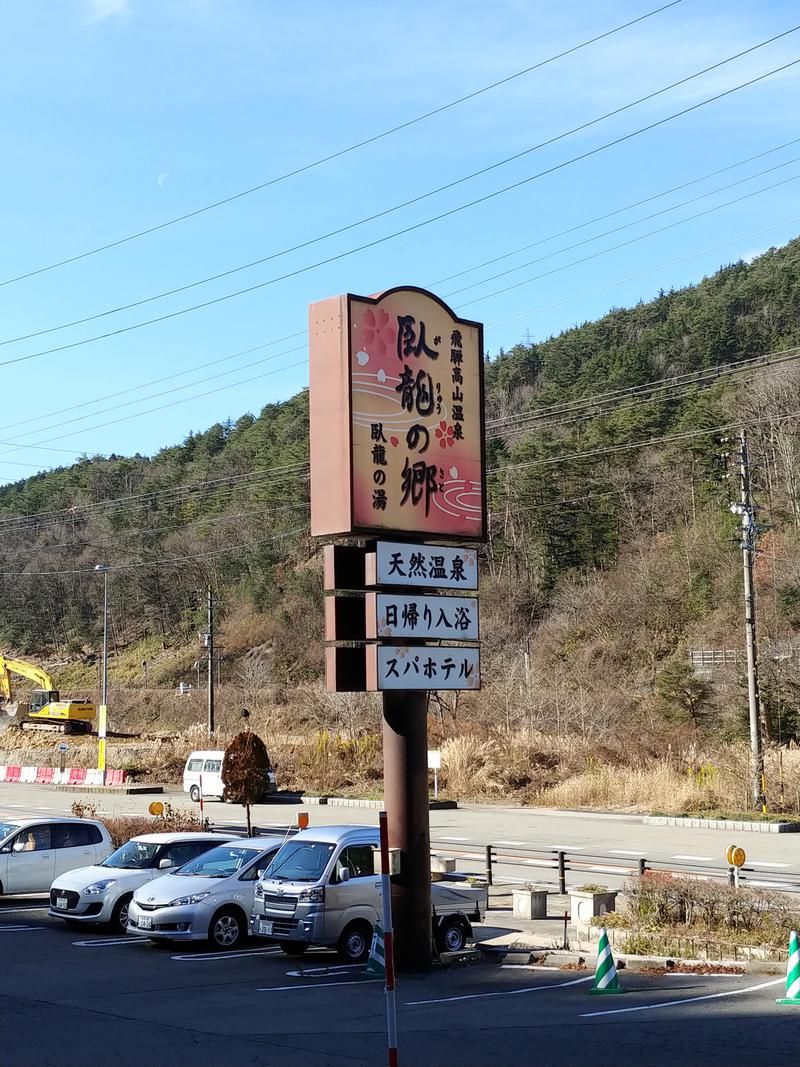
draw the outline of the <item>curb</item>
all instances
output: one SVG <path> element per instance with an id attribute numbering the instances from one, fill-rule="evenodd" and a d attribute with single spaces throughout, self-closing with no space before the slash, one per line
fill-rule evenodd
<path id="1" fill-rule="evenodd" d="M 658 816 L 644 816 L 643 823 L 651 825 L 689 827 L 694 828 L 726 830 L 740 832 L 776 833 L 800 833 L 800 822 L 760 822 L 745 820 L 709 819 L 686 817 Z"/>
<path id="2" fill-rule="evenodd" d="M 679 957 L 655 956 L 643 956 L 614 952 L 616 963 L 624 962 L 624 969 L 635 971 L 650 967 L 665 967 L 668 962 L 688 967 L 703 968 L 710 966 L 717 967 L 721 970 L 735 968 L 745 973 L 775 975 L 785 975 L 786 961 L 755 960 L 751 961 L 727 959 L 723 960 L 709 960 Z M 479 941 L 474 946 L 484 957 L 503 958 L 507 955 L 528 956 L 527 962 L 557 968 L 566 964 L 575 965 L 585 962 L 587 973 L 593 969 L 596 944 L 582 952 L 520 946 L 519 944 L 511 945 L 506 950 L 501 946 L 483 946 Z"/>
<path id="3" fill-rule="evenodd" d="M 106 794 L 164 794 L 164 787 L 160 785 L 135 784 L 116 786 L 87 786 L 78 784 L 76 785 L 57 785 L 51 786 L 52 791 Z"/>

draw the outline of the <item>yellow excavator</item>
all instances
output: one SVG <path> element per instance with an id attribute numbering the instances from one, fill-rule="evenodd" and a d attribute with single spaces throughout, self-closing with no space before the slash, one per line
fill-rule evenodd
<path id="1" fill-rule="evenodd" d="M 25 729 L 70 734 L 91 732 L 93 721 L 96 715 L 95 703 L 82 700 L 61 700 L 59 691 L 54 687 L 52 678 L 42 669 L 22 661 L 10 659 L 0 654 L 0 711 L 11 717 L 16 717 L 21 707 L 25 714 L 20 724 Z M 32 691 L 29 703 L 21 705 L 14 699 L 11 681 L 12 674 L 26 678 L 37 686 Z"/>

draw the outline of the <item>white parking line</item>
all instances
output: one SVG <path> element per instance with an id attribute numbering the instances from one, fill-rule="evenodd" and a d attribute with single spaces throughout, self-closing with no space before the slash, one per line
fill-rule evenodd
<path id="1" fill-rule="evenodd" d="M 147 942 L 149 938 L 130 935 L 123 938 L 104 938 L 100 937 L 94 940 L 74 941 L 72 946 L 93 948 L 96 947 L 109 947 L 122 945 L 139 944 Z"/>
<path id="2" fill-rule="evenodd" d="M 470 843 L 470 839 L 462 837 L 449 836 L 439 836 L 437 840 L 446 842 L 465 843 Z"/>
<path id="3" fill-rule="evenodd" d="M 642 854 L 641 850 L 610 849 L 609 854 L 637 857 L 641 858 Z"/>
<path id="4" fill-rule="evenodd" d="M 671 857 L 675 859 L 691 861 L 710 862 L 714 859 L 709 856 L 704 856 L 680 854 L 676 854 Z"/>
<path id="5" fill-rule="evenodd" d="M 327 988 L 355 984 L 366 984 L 378 982 L 383 983 L 384 978 L 363 978 L 344 981 L 334 982 L 327 982 L 308 984 L 296 983 L 292 985 L 273 987 L 259 987 L 256 991 L 262 992 L 285 991 L 290 991 L 295 992 L 299 990 L 303 990 L 321 988 Z"/>
<path id="6" fill-rule="evenodd" d="M 782 863 L 766 861 L 751 861 L 752 866 L 768 867 L 773 868 L 785 868 L 789 867 L 789 863 Z"/>
<path id="7" fill-rule="evenodd" d="M 585 1018 L 658 1009 L 674 1006 L 680 1006 L 691 1003 L 743 994 L 785 983 L 786 979 L 782 977 L 771 981 L 752 986 L 694 997 L 686 998 L 653 1004 L 636 1006 L 589 1013 L 584 1013 L 580 1016 Z"/>
<path id="8" fill-rule="evenodd" d="M 522 841 L 516 840 L 499 840 L 495 842 L 496 845 L 516 847 L 531 847 L 529 842 Z"/>
<path id="9" fill-rule="evenodd" d="M 566 845 L 564 844 L 550 844 L 544 847 L 560 851 L 578 851 L 585 850 L 586 846 L 582 846 L 571 844 Z"/>
<path id="10" fill-rule="evenodd" d="M 6 907 L 0 907 L 0 917 L 6 914 L 18 912 L 28 912 L 40 910 L 47 910 L 49 906 L 48 904 L 33 904 L 26 907 L 22 906 L 5 908 Z"/>
<path id="11" fill-rule="evenodd" d="M 173 960 L 184 962 L 208 962 L 236 958 L 251 956 L 258 956 L 268 954 L 275 954 L 281 951 L 278 947 L 272 947 L 259 949 L 224 951 L 220 952 L 192 953 L 174 955 L 170 957 Z"/>
<path id="12" fill-rule="evenodd" d="M 35 930 L 43 930 L 47 928 L 45 927 L 29 925 L 14 925 L 4 926 L 0 925 L 0 932 L 4 933 L 9 932 L 15 932 Z"/>
<path id="13" fill-rule="evenodd" d="M 407 1006 L 422 1006 L 459 1001 L 525 994 L 540 991 L 547 991 L 576 985 L 594 980 L 594 975 L 590 975 L 562 983 L 549 983 L 545 985 L 503 991 L 461 995 L 457 996 L 410 1002 L 405 1002 Z"/>

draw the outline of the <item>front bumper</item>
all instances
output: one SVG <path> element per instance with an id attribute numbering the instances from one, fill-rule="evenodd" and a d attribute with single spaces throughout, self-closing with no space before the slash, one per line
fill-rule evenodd
<path id="1" fill-rule="evenodd" d="M 250 918 L 250 932 L 252 936 L 277 940 L 294 941 L 310 944 L 322 944 L 324 931 L 324 911 L 312 911 L 299 906 L 291 916 L 285 912 L 267 911 L 256 901 L 256 908 Z M 265 922 L 272 925 L 268 933 L 260 924 Z"/>
<path id="2" fill-rule="evenodd" d="M 112 896 L 106 896 L 88 895 L 72 890 L 61 889 L 57 886 L 51 888 L 50 899 L 49 916 L 54 918 L 87 923 L 106 923 L 110 922 L 115 900 Z M 58 908 L 55 902 L 59 899 L 67 899 L 67 908 Z"/>
<path id="3" fill-rule="evenodd" d="M 133 900 L 129 909 L 128 933 L 155 939 L 166 939 L 180 941 L 207 940 L 213 911 L 202 903 L 191 905 L 159 907 L 153 910 L 142 908 Z M 141 925 L 141 920 L 145 920 L 145 926 Z"/>

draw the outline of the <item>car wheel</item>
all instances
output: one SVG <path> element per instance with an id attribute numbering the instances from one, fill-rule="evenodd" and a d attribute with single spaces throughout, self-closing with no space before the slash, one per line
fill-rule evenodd
<path id="1" fill-rule="evenodd" d="M 197 785 L 193 785 L 190 789 L 189 794 L 191 800 L 196 803 L 200 801 L 200 790 Z"/>
<path id="2" fill-rule="evenodd" d="M 294 957 L 298 957 L 303 955 L 309 947 L 307 943 L 299 942 L 281 942 L 280 945 L 281 949 L 287 956 Z"/>
<path id="3" fill-rule="evenodd" d="M 461 951 L 465 948 L 467 939 L 466 930 L 463 924 L 460 920 L 454 918 L 445 920 L 436 931 L 436 943 L 440 952 L 456 952 Z"/>
<path id="4" fill-rule="evenodd" d="M 337 951 L 340 958 L 349 963 L 361 963 L 367 960 L 370 948 L 372 935 L 372 929 L 366 921 L 356 921 L 347 926 L 340 937 L 337 947 Z"/>
<path id="5" fill-rule="evenodd" d="M 213 916 L 209 929 L 209 938 L 212 948 L 219 950 L 229 950 L 238 946 L 244 938 L 245 932 L 243 917 L 235 908 L 222 909 Z"/>
<path id="6" fill-rule="evenodd" d="M 113 910 L 110 922 L 110 925 L 115 932 L 122 934 L 127 933 L 129 906 L 132 899 L 132 894 L 127 894 L 120 898 L 117 902 Z"/>

